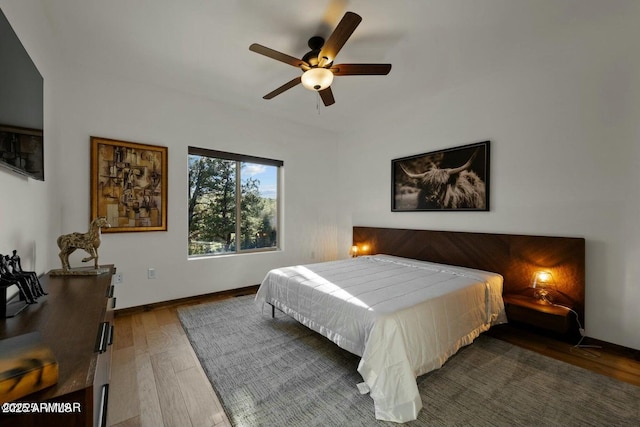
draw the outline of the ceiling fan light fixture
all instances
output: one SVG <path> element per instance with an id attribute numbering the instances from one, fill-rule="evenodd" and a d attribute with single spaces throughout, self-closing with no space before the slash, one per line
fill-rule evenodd
<path id="1" fill-rule="evenodd" d="M 303 73 L 301 80 L 303 86 L 308 89 L 314 91 L 320 91 L 325 89 L 330 86 L 333 81 L 334 75 L 329 69 L 325 68 L 311 68 Z"/>

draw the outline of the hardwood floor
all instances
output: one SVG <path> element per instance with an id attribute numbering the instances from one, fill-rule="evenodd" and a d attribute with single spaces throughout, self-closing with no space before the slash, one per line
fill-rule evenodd
<path id="1" fill-rule="evenodd" d="M 576 347 L 577 342 L 565 342 L 544 336 L 529 330 L 515 327 L 510 324 L 495 326 L 486 334 L 553 358 L 629 383 L 640 386 L 640 352 L 612 344 L 589 338 L 583 340 L 580 347 Z"/>
<path id="2" fill-rule="evenodd" d="M 201 367 L 177 317 L 176 307 L 228 298 L 234 294 L 227 294 L 190 301 L 184 301 L 142 311 L 137 311 L 116 315 L 115 330 L 108 412 L 108 424 L 115 427 L 156 426 L 231 426 L 218 399 Z M 585 344 L 602 346 L 602 348 L 577 348 L 572 345 L 506 325 L 492 328 L 490 335 L 557 359 L 640 386 L 640 361 L 636 360 L 638 353 L 628 349 L 592 340 L 585 340 Z"/>
<path id="3" fill-rule="evenodd" d="M 230 427 L 229 422 L 183 330 L 176 313 L 176 306 L 166 306 L 152 310 L 116 316 L 108 410 L 108 425 L 118 427 L 150 426 L 157 427 L 189 426 Z"/>

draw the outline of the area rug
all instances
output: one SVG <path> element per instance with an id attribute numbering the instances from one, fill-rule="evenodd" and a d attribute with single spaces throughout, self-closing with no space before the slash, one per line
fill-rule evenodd
<path id="1" fill-rule="evenodd" d="M 254 303 L 252 295 L 222 301 L 180 308 L 178 314 L 187 335 L 232 424 L 239 427 L 268 426 L 376 426 L 398 425 L 375 420 L 373 402 L 369 395 L 360 395 L 355 385 L 363 380 L 357 372 L 358 358 L 280 312 L 272 319 L 268 307 L 261 313 Z M 474 343 L 462 349 L 437 370 L 422 376 L 417 380 L 423 403 L 418 419 L 403 425 L 413 426 L 640 426 L 640 388 L 539 354 L 481 334 Z"/>

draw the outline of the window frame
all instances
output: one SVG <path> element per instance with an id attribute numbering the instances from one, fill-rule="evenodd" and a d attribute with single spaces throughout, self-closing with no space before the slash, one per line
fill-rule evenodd
<path id="1" fill-rule="evenodd" d="M 282 216 L 281 212 L 282 204 L 282 169 L 284 166 L 284 161 L 280 160 L 217 150 L 191 146 L 188 146 L 188 157 L 192 155 L 204 157 L 214 158 L 236 162 L 235 174 L 236 198 L 236 215 L 235 228 L 236 240 L 235 251 L 220 253 L 188 254 L 188 259 L 199 259 L 207 257 L 212 257 L 233 256 L 246 254 L 278 251 L 282 250 Z M 242 193 L 241 189 L 242 185 L 241 164 L 242 162 L 277 167 L 276 180 L 276 243 L 275 247 L 254 248 L 248 249 L 241 249 L 241 242 L 239 238 L 242 225 Z M 187 171 L 190 172 L 189 166 Z"/>

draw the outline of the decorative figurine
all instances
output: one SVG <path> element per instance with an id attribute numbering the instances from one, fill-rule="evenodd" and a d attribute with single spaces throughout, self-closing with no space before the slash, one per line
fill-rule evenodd
<path id="1" fill-rule="evenodd" d="M 8 262 L 9 256 L 4 256 L 0 254 L 0 285 L 5 286 L 16 285 L 18 288 L 23 301 L 29 304 L 37 303 L 36 298 L 40 295 L 36 295 L 32 292 L 31 281 L 29 277 L 14 274 L 10 269 Z"/>
<path id="2" fill-rule="evenodd" d="M 80 233 L 76 232 L 61 236 L 57 239 L 57 243 L 60 250 L 59 256 L 62 263 L 62 270 L 55 270 L 51 273 L 58 274 L 74 274 L 69 264 L 69 255 L 77 249 L 84 249 L 90 256 L 82 259 L 82 262 L 87 262 L 94 259 L 94 268 L 92 271 L 100 274 L 98 262 L 98 248 L 100 244 L 101 228 L 106 227 L 110 227 L 110 225 L 104 217 L 97 217 L 91 223 L 88 233 Z"/>
<path id="3" fill-rule="evenodd" d="M 17 253 L 17 250 L 14 249 L 11 257 L 8 262 L 12 268 L 12 272 L 15 274 L 25 275 L 31 279 L 31 283 L 32 293 L 39 295 L 36 296 L 47 295 L 42 286 L 39 280 L 38 276 L 36 272 L 26 271 L 22 269 L 20 257 Z M 8 254 L 6 257 L 8 258 Z"/>

